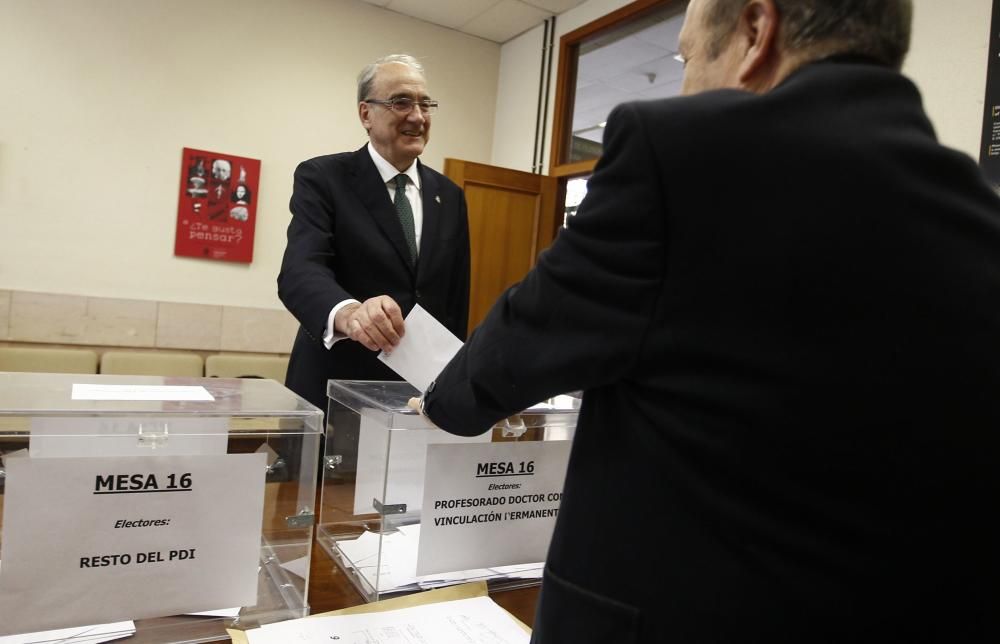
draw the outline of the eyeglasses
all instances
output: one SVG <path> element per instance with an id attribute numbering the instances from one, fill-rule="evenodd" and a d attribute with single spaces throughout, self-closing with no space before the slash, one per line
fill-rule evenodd
<path id="1" fill-rule="evenodd" d="M 423 100 L 417 101 L 407 97 L 396 97 L 388 100 L 365 99 L 364 102 L 371 104 L 378 104 L 389 107 L 398 114 L 403 115 L 409 114 L 417 104 L 423 114 L 433 114 L 437 109 L 439 102 L 435 100 Z"/>

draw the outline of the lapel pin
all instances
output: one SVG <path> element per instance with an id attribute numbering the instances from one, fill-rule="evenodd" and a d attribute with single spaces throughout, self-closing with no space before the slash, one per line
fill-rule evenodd
<path id="1" fill-rule="evenodd" d="M 435 196 L 435 200 L 439 205 L 441 202 L 441 200 L 439 195 L 437 195 Z"/>

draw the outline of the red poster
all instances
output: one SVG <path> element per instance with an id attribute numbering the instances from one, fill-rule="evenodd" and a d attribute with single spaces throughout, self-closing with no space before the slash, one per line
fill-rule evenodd
<path id="1" fill-rule="evenodd" d="M 248 263 L 252 262 L 255 219 L 261 161 L 230 155 L 184 148 L 183 153 L 175 247 L 175 255 Z"/>

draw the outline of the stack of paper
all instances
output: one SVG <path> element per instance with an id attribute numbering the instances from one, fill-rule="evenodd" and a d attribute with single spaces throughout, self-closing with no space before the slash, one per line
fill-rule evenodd
<path id="1" fill-rule="evenodd" d="M 135 634 L 136 630 L 134 622 L 130 621 L 52 630 L 15 635 L 0 636 L 0 644 L 51 644 L 55 642 L 70 644 L 97 644 L 123 638 L 129 637 Z"/>
<path id="2" fill-rule="evenodd" d="M 328 643 L 335 640 L 339 644 L 510 644 L 528 644 L 530 637 L 507 613 L 487 597 L 475 597 L 379 612 L 298 619 L 267 625 L 244 632 L 249 644 Z"/>
<path id="3" fill-rule="evenodd" d="M 379 561 L 379 533 L 366 532 L 356 539 L 338 541 L 337 545 L 349 564 L 373 586 L 377 585 L 380 594 L 407 592 L 481 580 L 540 579 L 542 575 L 543 562 L 490 568 L 459 571 L 422 576 L 416 575 L 420 525 L 398 527 L 397 532 L 381 535 L 381 561 Z"/>

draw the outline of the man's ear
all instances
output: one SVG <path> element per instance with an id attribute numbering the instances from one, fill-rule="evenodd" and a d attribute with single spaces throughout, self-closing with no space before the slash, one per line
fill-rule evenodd
<path id="1" fill-rule="evenodd" d="M 358 107 L 359 118 L 365 130 L 368 131 L 371 129 L 371 106 L 365 102 L 361 102 Z"/>
<path id="2" fill-rule="evenodd" d="M 737 77 L 741 86 L 752 90 L 756 88 L 769 88 L 775 84 L 773 76 L 777 72 L 779 53 L 777 42 L 779 30 L 779 12 L 773 0 L 750 0 L 742 10 L 737 28 L 737 36 L 743 40 L 744 50 L 737 72 Z"/>

